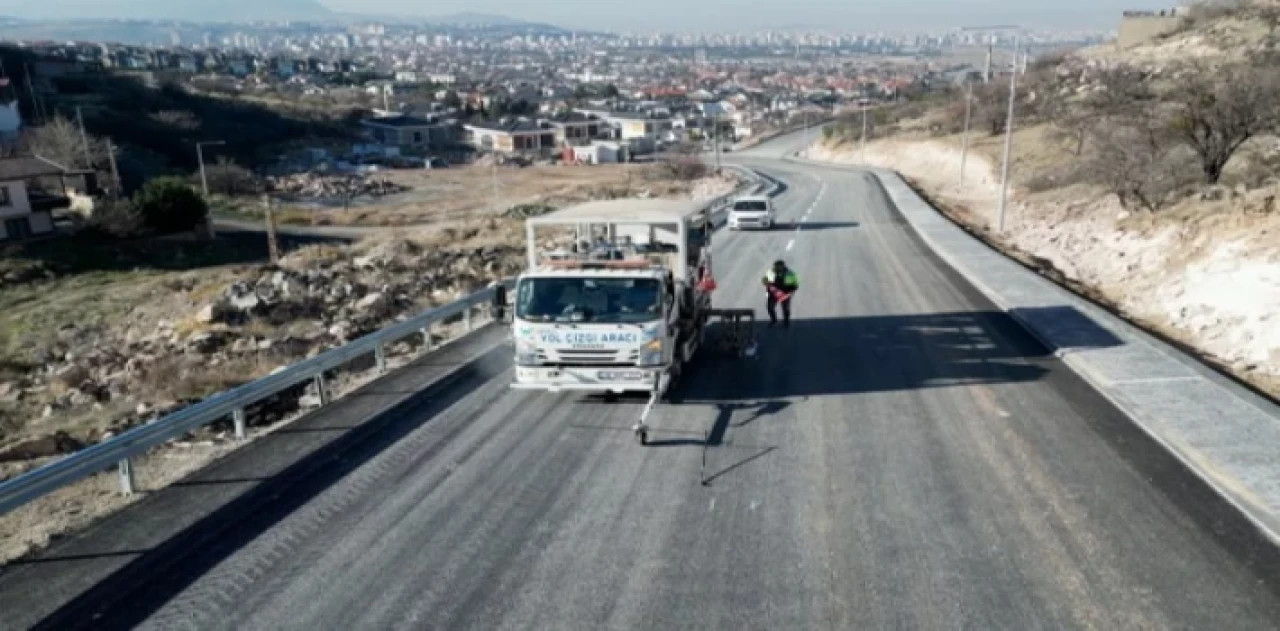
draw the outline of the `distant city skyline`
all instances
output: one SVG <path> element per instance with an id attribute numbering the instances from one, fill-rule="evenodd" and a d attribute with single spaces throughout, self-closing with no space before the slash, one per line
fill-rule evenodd
<path id="1" fill-rule="evenodd" d="M 682 0 L 648 0 L 637 11 L 635 5 L 589 0 L 559 0 L 541 5 L 518 0 L 472 0 L 466 4 L 466 11 L 497 14 L 570 28 L 585 28 L 618 31 L 660 31 L 767 29 L 895 30 L 930 29 L 987 24 L 1018 24 L 1033 28 L 1114 28 L 1122 11 L 1170 9 L 1178 0 L 1076 0 L 1068 3 L 1057 0 L 850 0 L 704 0 L 689 2 Z M 321 0 L 327 6 L 337 11 L 349 12 L 359 10 L 367 13 L 430 14 L 433 7 L 414 0 Z"/>
<path id="2" fill-rule="evenodd" d="M 1167 10 L 1179 3 L 1175 0 L 1077 0 L 1068 3 L 1045 0 L 869 0 L 703 0 L 693 3 L 676 0 L 650 0 L 642 5 L 586 0 L 562 0 L 541 4 L 512 0 L 472 0 L 465 5 L 440 6 L 415 0 L 228 0 L 210 4 L 202 0 L 60 0 L 50 3 L 34 3 L 29 0 L 0 0 L 0 14 L 30 19 L 89 17 L 94 18 L 232 20 L 253 13 L 264 20 L 278 15 L 298 21 L 312 14 L 316 20 L 326 18 L 327 9 L 334 12 L 428 17 L 457 12 L 491 14 L 574 29 L 606 30 L 615 32 L 662 31 L 672 32 L 777 29 L 805 29 L 839 31 L 886 31 L 929 30 L 985 24 L 1015 24 L 1038 29 L 1114 28 L 1123 10 Z"/>

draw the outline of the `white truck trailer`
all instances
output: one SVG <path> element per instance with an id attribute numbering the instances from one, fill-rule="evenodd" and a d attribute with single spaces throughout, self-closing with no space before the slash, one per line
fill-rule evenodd
<path id="1" fill-rule="evenodd" d="M 515 375 L 512 388 L 553 392 L 582 390 L 612 397 L 625 392 L 649 392 L 649 401 L 632 429 L 642 445 L 648 442 L 647 416 L 701 347 L 708 322 L 716 317 L 729 323 L 719 341 L 740 356 L 754 354 L 754 342 L 750 339 L 755 313 L 749 309 L 716 310 L 711 308 L 711 292 L 715 289 L 711 253 L 711 229 L 704 203 L 645 199 L 625 199 L 586 203 L 527 220 L 528 269 L 517 279 L 510 319 L 515 347 Z M 572 238 L 572 245 L 549 248 L 539 247 L 557 239 Z M 540 235 L 538 229 L 550 229 L 553 233 Z M 505 295 L 496 299 L 505 307 Z"/>

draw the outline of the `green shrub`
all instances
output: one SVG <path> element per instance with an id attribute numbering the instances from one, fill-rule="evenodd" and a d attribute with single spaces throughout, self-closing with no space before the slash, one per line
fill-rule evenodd
<path id="1" fill-rule="evenodd" d="M 134 203 L 149 228 L 163 234 L 192 230 L 207 219 L 208 209 L 205 200 L 188 184 L 180 178 L 172 177 L 163 177 L 148 181 L 134 197 Z"/>

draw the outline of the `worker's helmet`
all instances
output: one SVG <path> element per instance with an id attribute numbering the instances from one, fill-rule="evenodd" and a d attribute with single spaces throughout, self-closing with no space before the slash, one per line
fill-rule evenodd
<path id="1" fill-rule="evenodd" d="M 776 260 L 773 264 L 773 269 L 781 271 L 785 269 L 787 264 L 782 260 Z"/>

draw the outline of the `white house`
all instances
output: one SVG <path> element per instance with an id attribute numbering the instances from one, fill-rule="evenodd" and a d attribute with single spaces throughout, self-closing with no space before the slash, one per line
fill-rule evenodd
<path id="1" fill-rule="evenodd" d="M 34 208 L 27 183 L 39 178 L 64 176 L 66 172 L 59 166 L 38 158 L 14 158 L 0 160 L 0 240 L 8 241 L 19 240 L 52 233 L 54 229 L 51 210 L 48 204 L 42 203 L 43 208 Z M 66 202 L 65 197 L 57 201 Z"/>

